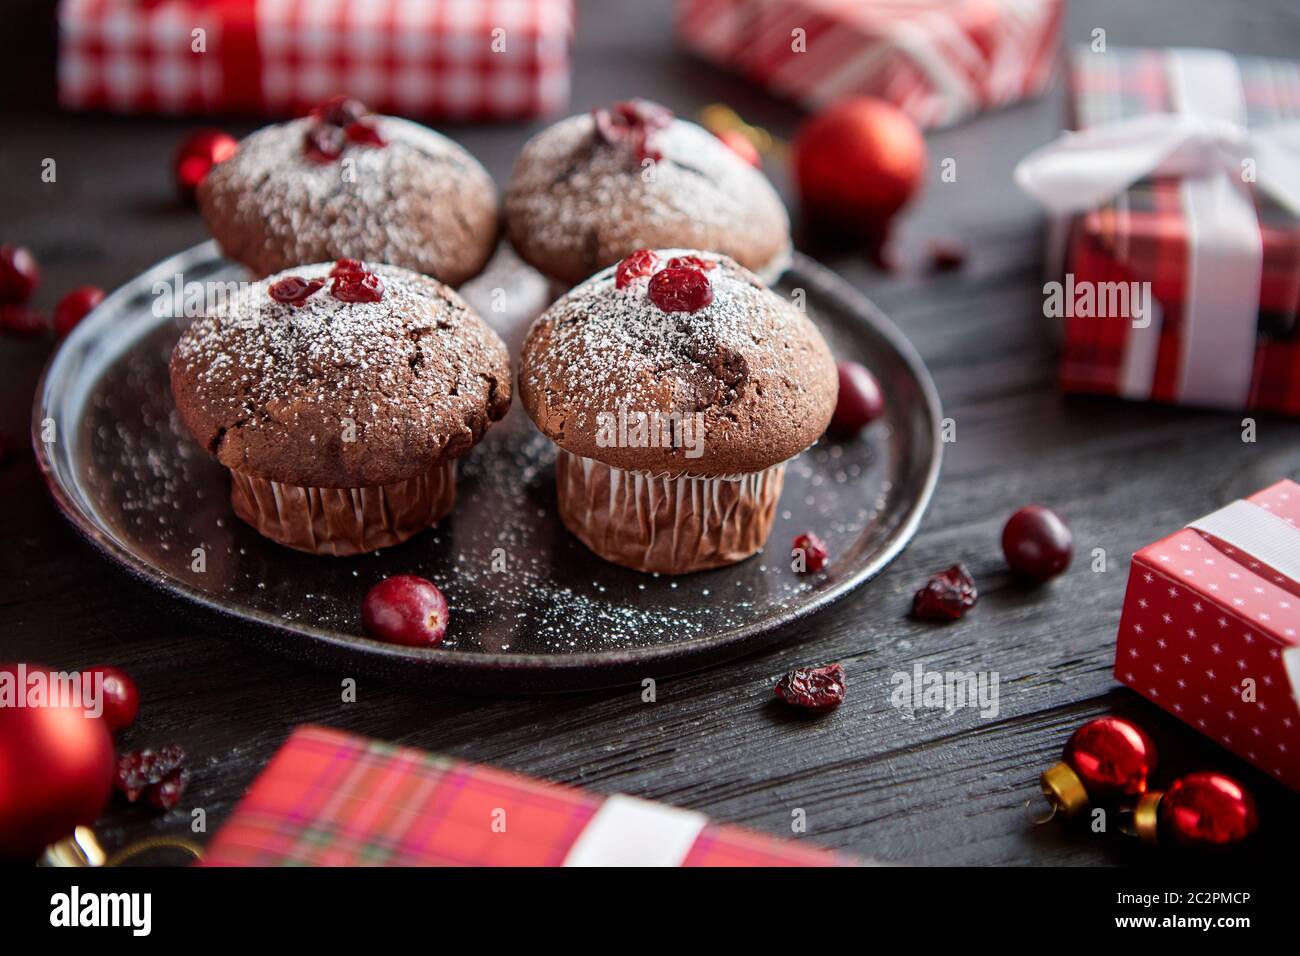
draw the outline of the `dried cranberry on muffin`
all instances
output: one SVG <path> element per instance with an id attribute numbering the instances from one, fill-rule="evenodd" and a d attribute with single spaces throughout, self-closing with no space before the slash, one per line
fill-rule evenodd
<path id="1" fill-rule="evenodd" d="M 457 286 L 481 272 L 494 249 L 499 231 L 499 207 L 495 185 L 481 164 L 460 145 L 423 126 L 398 118 L 373 114 L 354 99 L 338 97 L 317 108 L 312 115 L 258 130 L 242 140 L 233 156 L 213 168 L 198 188 L 198 202 L 208 228 L 226 254 L 262 277 L 304 263 L 350 258 L 399 265 Z"/>
<path id="2" fill-rule="evenodd" d="M 439 521 L 454 505 L 456 459 L 468 452 L 507 411 L 511 400 L 511 370 L 504 343 L 449 286 L 406 269 L 344 261 L 298 267 L 249 285 L 186 329 L 172 353 L 171 384 L 181 421 L 201 445 L 232 472 L 232 505 L 237 515 L 267 537 L 291 548 L 319 554 L 350 555 L 396 544 Z"/>
<path id="3" fill-rule="evenodd" d="M 530 139 L 517 159 L 505 198 L 508 237 L 522 258 L 552 279 L 569 287 L 640 248 L 698 247 L 724 253 L 770 282 L 787 267 L 791 248 L 789 215 L 766 177 L 708 131 L 649 101 L 635 100 L 565 119 Z"/>
<path id="4" fill-rule="evenodd" d="M 521 401 L 536 425 L 559 446 L 556 474 L 559 516 L 572 533 L 603 559 L 641 571 L 678 574 L 735 563 L 761 549 L 771 528 L 787 462 L 815 442 L 825 430 L 836 404 L 838 382 L 835 362 L 817 329 L 799 309 L 766 288 L 756 276 L 725 256 L 697 251 L 641 249 L 584 282 L 553 304 L 532 326 L 525 341 L 518 378 Z"/>

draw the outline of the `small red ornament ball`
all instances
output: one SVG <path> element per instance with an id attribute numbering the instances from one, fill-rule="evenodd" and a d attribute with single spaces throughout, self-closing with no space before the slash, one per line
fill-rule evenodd
<path id="1" fill-rule="evenodd" d="M 133 680 L 123 671 L 116 667 L 105 665 L 87 669 L 83 673 L 102 680 L 103 718 L 111 730 L 115 733 L 131 725 L 138 714 L 140 702 L 138 690 Z"/>
<path id="2" fill-rule="evenodd" d="M 1103 717 L 1088 722 L 1074 732 L 1065 746 L 1063 759 L 1077 774 L 1091 800 L 1140 795 L 1145 792 L 1156 763 L 1155 745 L 1145 732 L 1132 723 L 1121 718 Z"/>
<path id="3" fill-rule="evenodd" d="M 53 314 L 53 326 L 55 334 L 60 337 L 66 336 L 86 315 L 103 301 L 105 294 L 102 289 L 92 286 L 84 286 L 75 289 L 63 296 L 57 304 Z"/>
<path id="4" fill-rule="evenodd" d="M 873 97 L 855 96 L 831 105 L 806 121 L 798 131 L 793 144 L 794 173 L 804 207 L 811 217 L 853 234 L 883 238 L 894 215 L 919 191 L 927 160 L 926 146 L 915 123 L 893 105 Z"/>
<path id="5" fill-rule="evenodd" d="M 1015 573 L 1035 583 L 1040 583 L 1058 575 L 1068 568 L 1073 554 L 1073 539 L 1069 528 L 1055 512 L 1043 506 L 1033 505 L 1021 508 L 1013 514 L 1004 527 L 1001 540 L 1003 551 L 1008 564 Z"/>
<path id="6" fill-rule="evenodd" d="M 1254 832 L 1258 824 L 1258 814 L 1254 799 L 1244 786 L 1234 779 L 1221 773 L 1201 771 L 1189 774 L 1177 780 L 1160 799 L 1159 812 L 1164 831 L 1179 843 L 1189 845 L 1228 845 L 1238 843 Z"/>
<path id="7" fill-rule="evenodd" d="M 214 129 L 202 129 L 191 135 L 182 142 L 174 158 L 174 176 L 181 195 L 187 202 L 193 202 L 197 188 L 213 166 L 233 156 L 237 148 L 237 141 L 227 133 Z"/>
<path id="8" fill-rule="evenodd" d="M 35 672 L 46 670 L 35 665 L 27 665 L 27 687 L 19 683 L 17 665 L 0 666 L 0 693 L 6 705 L 0 707 L 0 858 L 33 859 L 44 847 L 71 833 L 77 825 L 94 823 L 111 795 L 114 767 L 113 744 L 107 724 L 76 706 L 10 706 L 9 693 L 29 703 L 28 693 Z"/>
<path id="9" fill-rule="evenodd" d="M 449 621 L 449 607 L 443 594 L 433 582 L 414 575 L 401 575 L 385 579 L 372 587 L 363 600 L 362 613 L 364 628 L 370 636 L 383 641 L 411 646 L 435 647 L 442 643 Z"/>

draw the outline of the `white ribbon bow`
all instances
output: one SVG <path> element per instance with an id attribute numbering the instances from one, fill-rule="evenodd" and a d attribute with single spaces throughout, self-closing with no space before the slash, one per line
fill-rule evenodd
<path id="1" fill-rule="evenodd" d="M 1280 123 L 1259 131 L 1245 129 L 1245 97 L 1239 68 L 1231 55 L 1215 50 L 1169 49 L 1163 54 L 1174 112 L 1145 115 L 1065 135 L 1024 158 L 1015 169 L 1015 181 L 1056 216 L 1066 216 L 1097 208 L 1148 175 L 1178 176 L 1188 244 L 1176 398 L 1184 403 L 1240 409 L 1251 400 L 1263 255 L 1261 231 L 1245 173 L 1251 160 L 1256 186 L 1295 216 L 1300 216 L 1300 122 Z M 1161 324 L 1158 309 L 1153 322 L 1134 326 L 1127 334 L 1117 389 L 1125 397 L 1150 398 L 1160 349 Z"/>
<path id="2" fill-rule="evenodd" d="M 1228 119 L 1185 113 L 1158 113 L 1141 116 L 1077 132 L 1069 132 L 1023 159 L 1014 170 L 1017 184 L 1054 214 L 1065 215 L 1089 211 L 1117 197 L 1138 181 L 1149 176 L 1206 177 L 1220 172 L 1241 178 L 1247 159 L 1254 163 L 1257 187 L 1294 215 L 1300 216 L 1300 122 L 1280 123 L 1253 132 Z"/>

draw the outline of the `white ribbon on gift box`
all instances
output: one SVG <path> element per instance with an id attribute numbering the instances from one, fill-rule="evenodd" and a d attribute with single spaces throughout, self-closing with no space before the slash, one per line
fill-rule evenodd
<path id="1" fill-rule="evenodd" d="M 1259 505 L 1243 499 L 1239 499 L 1222 508 L 1188 524 L 1188 528 L 1207 534 L 1294 582 L 1300 582 L 1300 528 Z M 1300 643 L 1284 649 L 1282 656 L 1284 668 L 1289 681 L 1293 699 L 1300 709 Z"/>
<path id="2" fill-rule="evenodd" d="M 1250 189 L 1242 177 L 1246 159 L 1254 162 L 1257 187 L 1300 218 L 1300 121 L 1248 131 L 1241 75 L 1234 58 L 1220 50 L 1170 49 L 1165 57 L 1175 112 L 1150 114 L 1067 134 L 1024 158 L 1015 169 L 1016 182 L 1055 215 L 1074 215 L 1097 208 L 1149 175 L 1180 177 L 1189 256 L 1177 398 L 1187 404 L 1239 408 L 1247 404 L 1253 372 L 1262 260 L 1261 234 Z M 1160 325 L 1153 321 L 1146 328 L 1132 327 L 1127 340 L 1122 392 L 1130 397 L 1150 397 Z"/>
<path id="3" fill-rule="evenodd" d="M 597 809 L 567 853 L 563 863 L 565 867 L 617 866 L 681 866 L 708 821 L 704 814 L 616 794 L 606 799 Z"/>

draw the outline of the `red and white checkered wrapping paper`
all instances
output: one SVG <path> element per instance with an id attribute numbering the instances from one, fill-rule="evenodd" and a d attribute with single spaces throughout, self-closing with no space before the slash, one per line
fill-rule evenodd
<path id="1" fill-rule="evenodd" d="M 60 0 L 58 90 L 64 108 L 176 114 L 245 113 L 273 116 L 298 114 L 339 92 L 356 96 L 376 111 L 426 117 L 465 119 L 525 118 L 563 110 L 569 98 L 573 0 Z M 195 30 L 201 30 L 203 52 L 196 51 Z"/>
<path id="2" fill-rule="evenodd" d="M 273 757 L 208 846 L 203 863 L 208 866 L 701 866 L 849 866 L 856 861 L 828 851 L 710 822 L 702 814 L 625 796 L 608 797 L 321 727 L 299 727 Z"/>
<path id="3" fill-rule="evenodd" d="M 976 113 L 1038 94 L 1049 82 L 1058 63 L 1064 0 L 677 0 L 677 32 L 687 47 L 705 58 L 749 77 L 777 94 L 814 109 L 850 94 L 869 94 L 894 103 L 924 127 L 945 126 Z M 802 30 L 803 50 L 795 43 L 797 30 Z"/>
<path id="4" fill-rule="evenodd" d="M 1300 565 L 1300 485 L 1286 479 L 1195 522 L 1134 554 L 1117 641 L 1115 676 L 1137 692 L 1295 790 L 1300 788 Z"/>

